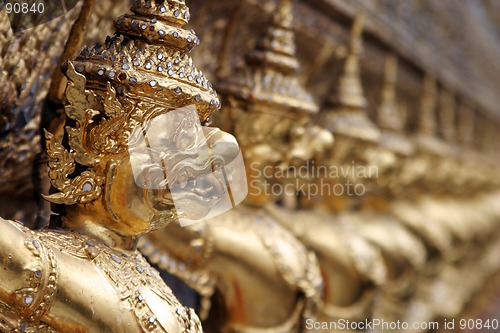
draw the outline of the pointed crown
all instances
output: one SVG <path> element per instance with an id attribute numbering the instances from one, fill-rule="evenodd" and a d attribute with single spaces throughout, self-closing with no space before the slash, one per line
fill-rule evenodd
<path id="1" fill-rule="evenodd" d="M 287 116 L 293 118 L 297 116 L 310 114 L 318 112 L 318 107 L 314 102 L 311 95 L 306 91 L 299 81 L 297 76 L 300 66 L 296 56 L 295 35 L 293 29 L 293 11 L 292 0 L 280 0 L 273 15 L 273 19 L 264 36 L 257 44 L 255 48 L 246 55 L 246 69 L 236 77 L 229 78 L 220 84 L 220 89 L 228 94 L 245 100 L 267 105 L 276 105 L 285 109 L 296 111 L 292 113 L 287 112 Z"/>
<path id="2" fill-rule="evenodd" d="M 456 99 L 453 90 L 443 88 L 440 92 L 439 101 L 439 107 L 440 133 L 444 140 L 450 142 L 454 142 L 456 138 L 455 120 L 456 106 Z"/>
<path id="3" fill-rule="evenodd" d="M 190 15 L 184 0 L 136 0 L 131 9 L 133 13 L 124 15 L 115 20 L 116 32 L 113 37 L 108 37 L 104 45 L 97 45 L 91 49 L 85 49 L 73 62 L 77 71 L 87 77 L 87 88 L 105 90 L 107 82 L 111 82 L 119 95 L 126 95 L 129 99 L 136 100 L 148 99 L 156 105 L 175 108 L 191 104 L 196 104 L 202 122 L 220 107 L 220 103 L 211 84 L 200 70 L 196 68 L 189 54 L 200 42 L 194 31 L 188 31 L 182 28 L 189 21 Z"/>
<path id="4" fill-rule="evenodd" d="M 360 77 L 359 58 L 363 50 L 362 43 L 362 37 L 364 25 L 364 17 L 362 13 L 358 13 L 355 18 L 352 26 L 347 53 L 342 74 L 339 81 L 338 92 L 328 103 L 334 106 L 338 106 L 355 110 L 364 110 L 367 105 Z"/>
<path id="5" fill-rule="evenodd" d="M 106 177 L 106 166 L 110 156 L 125 153 L 129 147 L 129 140 L 135 128 L 155 116 L 173 109 L 195 104 L 202 123 L 220 107 L 216 93 L 202 72 L 195 67 L 189 53 L 199 41 L 194 32 L 182 29 L 189 19 L 189 11 L 184 0 L 136 0 L 132 8 L 133 14 L 121 16 L 115 22 L 117 33 L 112 37 L 108 37 L 104 45 L 98 45 L 91 49 L 85 49 L 75 60 L 67 62 L 63 70 L 68 80 L 65 92 L 65 112 L 68 118 L 66 129 L 68 147 L 58 142 L 51 133 L 46 132 L 47 154 L 50 158 L 49 171 L 52 186 L 59 191 L 44 197 L 50 202 L 67 205 L 88 203 L 101 197 Z"/>
<path id="6" fill-rule="evenodd" d="M 380 127 L 385 130 L 402 131 L 404 126 L 401 116 L 399 112 L 396 97 L 396 87 L 397 75 L 398 59 L 393 53 L 386 55 L 385 61 L 384 78 L 384 86 L 382 90 L 382 102 L 378 109 L 377 119 Z"/>
<path id="7" fill-rule="evenodd" d="M 352 26 L 351 31 L 347 54 L 344 65 L 343 71 L 339 80 L 338 88 L 332 98 L 326 101 L 325 110 L 320 118 L 322 125 L 329 130 L 334 133 L 369 141 L 375 141 L 379 139 L 380 135 L 380 131 L 367 116 L 366 109 L 367 103 L 365 98 L 360 75 L 359 62 L 359 58 L 362 51 L 363 13 L 358 13 L 355 18 Z"/>
<path id="8" fill-rule="evenodd" d="M 434 136 L 437 130 L 436 115 L 436 111 L 437 101 L 436 97 L 437 93 L 437 82 L 435 77 L 431 74 L 427 73 L 425 76 L 423 83 L 423 91 L 418 121 L 417 130 L 419 134 L 430 136 Z"/>

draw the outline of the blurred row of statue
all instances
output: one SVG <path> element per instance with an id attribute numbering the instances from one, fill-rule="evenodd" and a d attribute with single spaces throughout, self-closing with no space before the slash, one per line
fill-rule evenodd
<path id="1" fill-rule="evenodd" d="M 283 333 L 325 331 L 323 323 L 377 319 L 388 322 L 439 323 L 443 332 L 445 319 L 482 317 L 499 301 L 494 298 L 500 275 L 500 200 L 497 147 L 500 121 L 488 104 L 445 82 L 441 74 L 416 62 L 372 31 L 363 34 L 364 23 L 374 23 L 354 5 L 344 13 L 330 16 L 342 28 L 332 29 L 318 17 L 316 33 L 338 32 L 337 46 L 313 44 L 306 53 L 297 48 L 297 32 L 306 22 L 294 18 L 309 13 L 316 6 L 290 0 L 264 1 L 243 0 L 222 4 L 218 1 L 142 0 L 111 2 L 83 0 L 63 17 L 14 35 L 5 14 L 0 11 L 0 161 L 2 202 L 0 206 L 0 331 L 5 332 L 247 332 Z M 198 221 L 217 209 L 228 194 L 234 208 L 188 227 L 177 222 L 182 219 Z M 241 148 L 246 171 L 245 186 L 234 186 L 245 174 L 235 166 Z M 116 32 L 102 44 L 96 42 L 113 26 Z M 310 89 L 330 90 L 321 102 Z M 376 55 L 363 66 L 365 47 Z M 238 190 L 249 193 L 242 204 L 237 205 Z M 319 71 L 330 81 L 313 82 Z M 185 28 L 192 16 L 191 24 L 202 36 Z M 431 331 L 423 323 L 417 333 Z M 386 332 L 382 326 L 371 331 Z"/>

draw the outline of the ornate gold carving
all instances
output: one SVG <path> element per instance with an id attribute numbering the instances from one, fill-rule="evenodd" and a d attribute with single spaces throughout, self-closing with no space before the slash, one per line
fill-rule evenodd
<path id="1" fill-rule="evenodd" d="M 165 229 L 140 243 L 141 251 L 161 268 L 181 278 L 202 295 L 201 315 L 205 318 L 210 310 L 209 299 L 218 289 L 230 311 L 225 330 L 255 332 L 297 332 L 304 317 L 363 319 L 371 317 L 418 322 L 458 315 L 474 297 L 498 270 L 498 193 L 496 145 L 498 138 L 494 88 L 496 68 L 490 67 L 498 48 L 480 33 L 463 34 L 465 26 L 477 26 L 479 16 L 489 25 L 488 16 L 470 15 L 459 7 L 390 1 L 361 2 L 323 1 L 320 7 L 298 2 L 298 23 L 293 23 L 291 1 L 261 1 L 243 1 L 239 4 L 192 0 L 197 12 L 205 13 L 194 25 L 204 25 L 203 38 L 210 41 L 200 56 L 208 69 L 235 66 L 253 38 L 253 32 L 270 12 L 275 13 L 266 35 L 246 58 L 242 75 L 228 77 L 221 83 L 227 108 L 223 122 L 244 142 L 247 164 L 258 162 L 263 167 L 296 167 L 313 160 L 325 166 L 377 165 L 379 179 L 349 179 L 366 186 L 371 196 L 360 198 L 326 196 L 307 198 L 301 193 L 278 197 L 285 209 L 268 206 L 262 211 L 240 207 L 211 225 L 185 230 Z M 139 235 L 175 219 L 171 198 L 166 194 L 159 200 L 165 210 L 149 211 L 134 187 L 127 187 L 127 143 L 132 131 L 163 112 L 188 104 L 197 105 L 200 119 L 209 123 L 209 116 L 219 105 L 215 93 L 199 70 L 194 67 L 188 53 L 198 40 L 194 33 L 182 29 L 191 15 L 183 0 L 145 1 L 136 1 L 132 13 L 116 20 L 117 35 L 68 63 L 65 114 L 68 118 L 65 138 L 52 124 L 46 136 L 51 181 L 56 192 L 46 197 L 52 202 L 67 205 L 63 225 L 95 236 L 50 232 L 32 233 L 20 228 L 29 237 L 12 248 L 19 235 L 3 228 L 11 222 L 0 223 L 4 238 L 0 245 L 4 268 L 15 263 L 13 274 L 0 269 L 2 286 L 19 281 L 12 306 L 0 302 L 0 331 L 19 332 L 53 332 L 70 330 L 53 328 L 44 322 L 46 317 L 60 324 L 73 303 L 89 327 L 122 306 L 130 310 L 119 313 L 133 331 L 160 331 L 157 318 L 152 317 L 152 304 L 133 297 L 141 286 L 151 286 L 152 294 L 168 294 L 159 307 L 174 310 L 177 302 L 133 248 Z M 45 100 L 50 77 L 74 16 L 69 15 L 21 35 L 12 36 L 4 9 L 0 13 L 0 160 L 1 188 L 6 194 L 31 191 L 30 170 L 34 154 L 38 151 L 39 111 Z M 126 2 L 98 3 L 90 20 L 88 41 L 111 27 L 113 18 Z M 85 282 L 56 290 L 59 275 L 69 272 L 74 282 L 78 275 L 64 267 L 66 260 L 77 260 L 93 272 L 84 275 Z M 318 109 L 300 82 L 307 82 L 317 101 L 328 99 L 317 123 L 335 133 L 336 141 L 319 127 L 305 125 Z M 317 253 L 324 283 L 330 294 L 317 301 L 320 279 L 314 259 L 294 237 Z M 88 286 L 115 310 L 89 312 L 102 302 L 83 302 Z M 176 319 L 184 330 L 201 330 L 195 316 L 189 311 Z M 365 9 L 366 38 L 362 38 L 363 20 L 355 18 L 349 40 L 345 24 L 359 8 Z M 276 200 L 276 196 L 252 195 L 247 204 L 260 206 Z M 19 215 L 27 211 L 25 201 L 12 199 Z M 117 290 L 102 294 L 95 290 L 109 282 Z M 118 324 L 96 328 L 100 331 L 124 331 Z M 339 81 L 337 92 L 326 91 L 332 81 Z M 225 53 L 215 65 L 210 54 Z M 293 236 L 275 224 L 276 219 L 292 231 Z M 66 290 L 65 297 L 76 297 L 70 301 L 56 298 Z M 259 317 L 262 305 L 272 309 Z M 237 7 L 231 23 L 225 18 Z M 311 177 L 303 177 L 301 184 L 315 181 Z M 448 24 L 433 25 L 435 17 Z M 230 297 L 244 294 L 239 303 Z M 259 296 L 269 303 L 252 301 Z M 300 46 L 296 51 L 294 29 Z M 318 57 L 318 45 L 325 45 Z M 299 67 L 307 74 L 298 76 Z"/>
<path id="2" fill-rule="evenodd" d="M 49 176 L 51 179 L 51 184 L 61 192 L 54 194 L 44 196 L 46 200 L 56 203 L 70 205 L 78 203 L 83 204 L 98 199 L 102 192 L 102 185 L 105 177 L 99 176 L 92 172 L 85 171 L 76 177 L 71 179 L 67 177 L 75 171 L 75 159 L 72 154 L 68 151 L 60 144 L 56 142 L 53 135 L 46 131 L 47 147 L 47 153 L 50 158 L 56 160 L 49 162 Z"/>
<path id="3" fill-rule="evenodd" d="M 37 161 L 36 156 L 41 150 L 40 126 L 42 109 L 45 104 L 51 76 L 54 71 L 59 69 L 53 59 L 58 57 L 66 42 L 67 36 L 64 32 L 69 31 L 80 9 L 79 4 L 66 14 L 42 25 L 13 34 L 5 8 L 0 11 L 0 74 L 0 144 L 0 191 L 5 197 L 14 199 L 14 206 L 20 197 L 29 197 L 34 190 L 32 177 Z M 23 200 L 17 215 L 10 215 L 4 207 L 2 217 L 20 218 L 28 224 L 32 224 L 34 217 L 29 214 L 35 203 L 31 201 Z"/>
<path id="4" fill-rule="evenodd" d="M 148 304 L 146 295 L 141 294 L 142 286 L 146 286 L 161 298 L 167 304 L 173 308 L 177 320 L 187 328 L 197 331 L 201 331 L 201 327 L 197 319 L 192 320 L 191 316 L 196 318 L 191 309 L 185 310 L 174 297 L 171 290 L 163 283 L 157 271 L 150 267 L 140 253 L 124 253 L 114 250 L 95 240 L 79 235 L 60 233 L 47 232 L 40 235 L 40 239 L 55 248 L 82 259 L 90 260 L 103 272 L 119 293 L 120 302 L 126 302 L 133 311 L 143 332 L 165 332 L 166 327 L 162 326 L 163 318 L 157 318 L 152 308 L 153 304 Z"/>
<path id="5" fill-rule="evenodd" d="M 118 93 L 126 95 L 129 100 L 169 108 L 174 108 L 192 104 L 196 105 L 202 122 L 221 106 L 211 84 L 200 70 L 195 67 L 189 53 L 200 41 L 193 31 L 188 31 L 181 28 L 189 21 L 190 16 L 189 11 L 184 1 L 163 2 L 153 3 L 149 1 L 141 0 L 135 2 L 132 8 L 134 15 L 124 15 L 115 20 L 115 27 L 120 33 L 106 40 L 105 45 L 83 50 L 82 55 L 75 60 L 75 68 L 87 77 L 89 86 L 103 89 L 101 82 L 104 78 L 115 86 Z"/>
<path id="6" fill-rule="evenodd" d="M 402 114 L 402 109 L 400 104 L 398 104 L 396 93 L 397 77 L 397 71 L 398 61 L 396 56 L 392 54 L 388 54 L 385 59 L 384 84 L 381 95 L 381 103 L 378 109 L 377 118 L 377 122 L 382 131 L 382 134 L 379 143 L 381 147 L 396 153 L 406 156 L 413 154 L 414 150 L 413 144 L 403 136 L 404 124 L 403 119 L 405 115 Z"/>
<path id="7" fill-rule="evenodd" d="M 278 105 L 280 108 L 274 108 L 274 112 L 278 112 L 283 107 L 285 112 L 284 117 L 298 119 L 302 118 L 309 113 L 316 113 L 318 109 L 311 96 L 302 87 L 297 76 L 299 65 L 296 59 L 296 54 L 293 27 L 293 17 L 291 0 L 280 0 L 275 12 L 272 21 L 264 37 L 259 42 L 254 50 L 248 53 L 245 60 L 247 66 L 244 71 L 235 77 L 230 77 L 219 84 L 219 89 L 225 93 L 242 99 L 246 101 L 253 101 L 263 105 Z M 267 112 L 272 112 L 267 108 Z"/>
<path id="8" fill-rule="evenodd" d="M 207 319 L 211 306 L 211 298 L 214 294 L 217 279 L 214 273 L 207 269 L 208 262 L 212 257 L 215 245 L 213 231 L 202 224 L 198 224 L 190 227 L 186 232 L 193 232 L 196 236 L 189 241 L 190 249 L 194 254 L 193 258 L 180 260 L 178 258 L 177 251 L 181 251 L 188 252 L 183 248 L 174 250 L 163 245 L 166 241 L 161 232 L 157 232 L 142 238 L 139 242 L 138 247 L 142 254 L 146 256 L 150 262 L 156 264 L 161 269 L 179 278 L 196 291 L 201 297 L 199 313 L 202 320 Z M 194 262 L 190 265 L 186 265 L 186 262 Z"/>
<path id="9" fill-rule="evenodd" d="M 14 222 L 1 220 L 2 224 L 13 227 L 8 232 L 11 237 L 26 235 L 24 242 L 28 251 L 36 260 L 26 261 L 30 271 L 26 272 L 21 268 L 22 276 L 27 276 L 28 287 L 15 291 L 16 306 L 20 309 L 16 317 L 19 327 L 12 327 L 14 332 L 63 332 L 68 325 L 77 329 L 96 329 L 90 326 L 90 320 L 97 320 L 102 328 L 114 322 L 105 316 L 123 316 L 121 320 L 129 326 L 134 320 L 141 332 L 168 332 L 175 328 L 180 332 L 201 332 L 201 324 L 192 309 L 184 309 L 157 273 L 137 251 L 121 251 L 110 247 L 97 238 L 65 230 L 34 232 L 23 227 Z M 122 309 L 120 314 L 93 313 L 92 319 L 86 317 L 87 323 L 71 323 L 72 317 L 65 314 L 67 307 L 85 313 L 88 307 L 103 308 L 102 305 L 110 301 L 115 303 L 113 310 Z M 100 287 L 110 285 L 113 289 L 100 289 L 114 292 L 90 297 L 93 304 L 86 304 L 86 297 L 78 298 L 83 289 L 91 293 L 95 280 Z M 77 283 L 78 279 L 72 280 L 67 279 L 77 262 L 82 271 L 94 273 L 85 277 L 89 281 L 89 285 L 83 287 Z M 157 317 L 166 312 L 157 307 L 161 304 L 165 305 L 173 318 Z M 135 330 L 132 325 L 127 328 L 118 326 L 111 328 L 112 332 Z M 60 312 L 61 303 L 70 302 L 63 306 L 64 311 Z M 0 310 L 0 317 L 4 318 L 5 313 Z M 51 320 L 47 320 L 46 314 L 51 315 Z M 12 250 L 4 247 L 0 251 Z"/>
<path id="10" fill-rule="evenodd" d="M 398 60 L 394 54 L 390 54 L 386 56 L 385 62 L 384 83 L 382 90 L 381 104 L 378 109 L 378 123 L 380 127 L 385 130 L 392 130 L 401 132 L 404 126 L 402 118 L 399 112 L 396 98 L 397 70 Z"/>
<path id="11" fill-rule="evenodd" d="M 437 89 L 437 85 L 436 78 L 432 74 L 426 73 L 424 80 L 423 87 L 423 91 L 421 101 L 421 107 L 418 114 L 418 123 L 417 128 L 419 134 L 432 136 L 436 133 L 436 121 Z"/>
<path id="12" fill-rule="evenodd" d="M 364 18 L 363 14 L 358 13 L 353 23 L 348 48 L 348 53 L 345 61 L 343 74 L 339 81 L 339 90 L 338 97 L 340 105 L 356 109 L 365 109 L 367 105 L 363 89 L 360 78 L 359 61 L 359 57 L 362 52 L 362 42 L 363 22 Z"/>
<path id="13" fill-rule="evenodd" d="M 66 101 L 65 110 L 68 117 L 76 121 L 76 125 L 66 127 L 71 152 L 65 151 L 61 145 L 56 143 L 50 134 L 46 134 L 49 157 L 57 160 L 50 163 L 52 185 L 62 192 L 45 197 L 55 203 L 73 204 L 94 201 L 100 197 L 105 176 L 104 172 L 109 156 L 123 154 L 127 149 L 132 129 L 162 112 L 191 103 L 195 105 L 202 121 L 206 120 L 220 105 L 215 92 L 203 74 L 194 65 L 188 53 L 199 41 L 194 32 L 180 29 L 189 20 L 189 11 L 183 1 L 167 4 L 155 4 L 150 6 L 138 0 L 133 7 L 135 15 L 126 15 L 116 19 L 116 27 L 121 34 L 107 39 L 106 44 L 92 49 L 85 49 L 77 59 L 67 64 L 66 74 L 68 81 L 65 96 Z M 75 170 L 75 162 L 90 168 L 73 178 L 68 178 Z"/>
<path id="14" fill-rule="evenodd" d="M 379 130 L 369 119 L 366 110 L 367 103 L 365 98 L 360 76 L 359 59 L 362 49 L 363 14 L 359 13 L 356 17 L 352 25 L 347 55 L 344 61 L 343 70 L 338 83 L 338 90 L 332 97 L 327 100 L 326 108 L 320 113 L 320 119 L 318 123 L 335 134 L 347 136 L 363 140 L 374 141 L 378 139 L 380 135 Z"/>
<path id="15" fill-rule="evenodd" d="M 455 120 L 456 106 L 454 93 L 448 89 L 442 88 L 439 96 L 439 118 L 441 133 L 440 133 L 444 140 L 448 142 L 453 143 L 455 139 Z"/>

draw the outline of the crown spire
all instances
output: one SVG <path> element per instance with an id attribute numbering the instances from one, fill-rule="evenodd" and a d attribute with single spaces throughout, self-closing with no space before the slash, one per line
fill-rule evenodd
<path id="1" fill-rule="evenodd" d="M 473 105 L 469 102 L 465 101 L 461 101 L 458 113 L 458 121 L 459 125 L 458 132 L 460 142 L 466 147 L 471 147 L 473 142 L 474 134 L 474 126 L 475 122 L 474 109 Z"/>
<path id="2" fill-rule="evenodd" d="M 455 125 L 455 121 L 456 103 L 454 94 L 451 90 L 447 89 L 442 89 L 440 94 L 439 103 L 439 115 L 441 134 L 445 141 L 452 143 L 455 141 L 455 136 L 456 132 Z"/>
<path id="3" fill-rule="evenodd" d="M 377 117 L 379 127 L 384 130 L 390 130 L 400 132 L 403 128 L 403 124 L 398 109 L 396 97 L 396 86 L 397 76 L 398 58 L 393 54 L 388 54 L 385 59 L 384 82 L 382 93 L 382 101 L 378 111 Z"/>
<path id="4" fill-rule="evenodd" d="M 293 30 L 293 8 L 291 0 L 279 0 L 279 3 L 273 16 L 272 21 L 265 34 L 259 41 L 253 51 L 249 52 L 246 57 L 246 61 L 249 66 L 262 67 L 270 67 L 285 74 L 297 73 L 300 66 L 296 58 L 296 53 L 295 36 Z"/>
<path id="5" fill-rule="evenodd" d="M 344 70 L 339 83 L 339 89 L 338 94 L 339 104 L 343 106 L 358 109 L 364 109 L 367 105 L 360 77 L 359 58 L 362 52 L 362 35 L 364 24 L 364 17 L 361 13 L 356 16 L 352 27 L 347 57 L 345 61 Z"/>
<path id="6" fill-rule="evenodd" d="M 425 151 L 440 155 L 449 153 L 451 147 L 437 137 L 437 79 L 431 74 L 426 72 L 423 82 L 423 90 L 421 99 L 420 110 L 418 114 L 416 133 L 416 142 L 419 147 Z"/>
<path id="7" fill-rule="evenodd" d="M 326 128 L 336 134 L 340 134 L 365 140 L 372 141 L 378 140 L 380 136 L 380 131 L 367 116 L 366 109 L 366 102 L 360 76 L 359 60 L 362 50 L 363 13 L 358 13 L 355 18 L 352 26 L 348 49 L 343 69 L 336 92 L 332 99 L 326 101 L 327 105 L 325 111 L 322 116 L 321 122 Z"/>
<path id="8" fill-rule="evenodd" d="M 426 73 L 423 84 L 423 92 L 418 120 L 417 131 L 420 134 L 426 136 L 435 136 L 437 127 L 436 120 L 436 105 L 437 85 L 436 78 L 432 74 Z"/>
<path id="9" fill-rule="evenodd" d="M 294 110 L 288 116 L 299 116 L 317 112 L 318 108 L 311 96 L 300 83 L 297 76 L 300 66 L 296 56 L 295 34 L 293 30 L 293 5 L 292 0 L 280 0 L 273 14 L 272 21 L 265 34 L 251 51 L 245 56 L 246 64 L 245 72 L 235 78 L 229 78 L 220 84 L 221 89 L 231 95 L 250 101 L 278 106 L 289 111 Z"/>
<path id="10" fill-rule="evenodd" d="M 396 90 L 398 63 L 397 57 L 394 54 L 390 53 L 385 56 L 384 83 L 382 90 L 382 98 L 381 103 L 378 109 L 377 118 L 378 124 L 382 131 L 382 134 L 380 140 L 380 144 L 386 148 L 394 152 L 405 155 L 411 155 L 414 151 L 414 145 L 403 135 L 404 125 L 403 120 L 401 116 L 402 106 L 398 105 L 396 94 Z"/>
<path id="11" fill-rule="evenodd" d="M 116 32 L 113 37 L 108 37 L 104 45 L 98 45 L 92 49 L 85 49 L 79 57 L 73 62 L 77 71 L 86 76 L 88 88 L 106 90 L 107 81 L 111 83 L 119 95 L 125 94 L 132 100 L 149 99 L 155 104 L 167 107 L 179 107 L 191 104 L 196 105 L 202 122 L 220 107 L 216 92 L 202 72 L 196 68 L 189 54 L 200 42 L 194 31 L 182 29 L 188 22 L 190 17 L 189 10 L 184 0 L 135 0 L 131 8 L 132 14 L 123 15 L 115 20 Z"/>
<path id="12" fill-rule="evenodd" d="M 146 17 L 157 18 L 157 19 L 168 23 L 173 26 L 181 27 L 185 25 L 189 22 L 190 16 L 189 9 L 186 5 L 185 0 L 134 0 L 134 3 L 131 9 L 135 14 Z"/>

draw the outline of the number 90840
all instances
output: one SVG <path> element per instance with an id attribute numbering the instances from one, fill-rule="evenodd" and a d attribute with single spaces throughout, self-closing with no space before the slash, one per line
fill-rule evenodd
<path id="1" fill-rule="evenodd" d="M 32 28 L 38 25 L 47 23 L 66 14 L 76 6 L 79 0 L 0 0 L 0 10 L 1 12 L 5 11 L 8 16 L 12 30 L 17 32 Z"/>
<path id="2" fill-rule="evenodd" d="M 7 14 L 43 14 L 45 11 L 45 6 L 43 2 L 39 2 L 31 3 L 20 1 L 9 1 L 4 4 Z"/>

